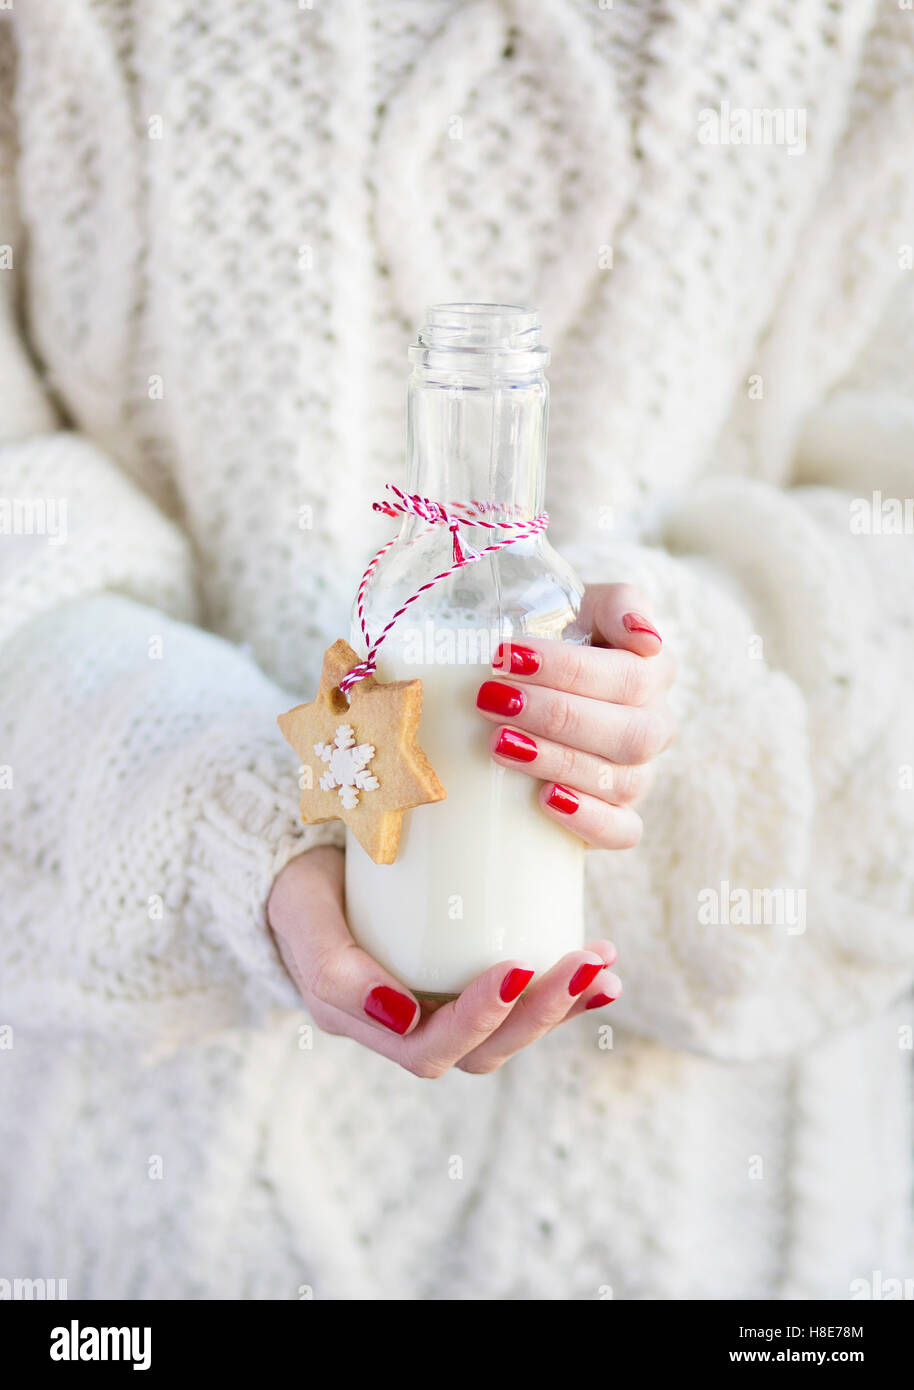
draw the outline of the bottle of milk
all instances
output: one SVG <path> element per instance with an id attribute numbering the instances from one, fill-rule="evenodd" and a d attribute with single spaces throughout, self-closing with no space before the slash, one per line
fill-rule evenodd
<path id="1" fill-rule="evenodd" d="M 446 791 L 446 799 L 405 813 L 396 862 L 376 865 L 348 831 L 346 858 L 346 901 L 349 924 L 357 942 L 417 994 L 451 998 L 493 963 L 516 957 L 540 973 L 583 942 L 582 907 L 583 845 L 578 838 L 546 817 L 537 803 L 538 780 L 495 763 L 488 751 L 493 726 L 475 710 L 476 691 L 488 678 L 499 643 L 534 637 L 586 643 L 590 637 L 578 618 L 583 586 L 544 536 L 538 534 L 464 566 L 423 594 L 396 623 L 376 654 L 378 680 L 422 678 L 423 700 L 419 740 Z M 481 516 L 528 521 L 543 510 L 548 394 L 538 313 L 526 307 L 480 303 L 434 305 L 409 355 L 407 491 L 443 504 L 482 503 Z M 421 584 L 454 564 L 449 528 L 407 515 L 396 543 L 379 562 L 365 601 L 366 626 L 373 639 Z M 460 528 L 460 539 L 478 551 L 507 534 L 468 524 Z M 350 641 L 363 658 L 367 647 L 355 616 Z"/>

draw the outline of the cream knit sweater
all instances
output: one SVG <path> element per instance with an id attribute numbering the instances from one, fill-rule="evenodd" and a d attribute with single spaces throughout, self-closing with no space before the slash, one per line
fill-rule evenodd
<path id="1" fill-rule="evenodd" d="M 852 1280 L 908 1276 L 912 940 L 912 539 L 852 526 L 850 501 L 912 492 L 914 24 L 890 0 L 781 0 L 768 4 L 475 0 L 195 3 L 190 0 L 19 0 L 2 28 L 0 635 L 0 1277 L 67 1278 L 70 1297 L 513 1298 L 849 1296 Z M 530 301 L 540 306 L 554 355 L 549 501 L 554 542 L 590 581 L 627 578 L 650 590 L 663 636 L 681 661 L 679 742 L 663 759 L 638 850 L 588 855 L 589 925 L 619 943 L 626 995 L 610 1012 L 566 1026 L 491 1077 L 421 1082 L 345 1040 L 311 1032 L 265 928 L 264 902 L 276 870 L 319 837 L 298 823 L 296 769 L 274 717 L 313 689 L 323 646 L 344 631 L 364 559 L 391 531 L 367 507 L 388 479 L 402 479 L 405 349 L 429 300 L 460 297 Z M 806 930 L 702 921 L 701 905 L 723 886 L 805 893 Z M 702 112 L 722 105 L 806 121 L 804 145 L 701 140 Z"/>

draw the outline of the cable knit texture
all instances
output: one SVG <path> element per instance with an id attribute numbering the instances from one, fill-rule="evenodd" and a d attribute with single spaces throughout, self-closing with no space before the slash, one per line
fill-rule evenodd
<path id="1" fill-rule="evenodd" d="M 0 534 L 0 840 L 5 900 L 0 948 L 0 1277 L 67 1278 L 70 1296 L 306 1298 L 848 1298 L 853 1279 L 908 1277 L 914 754 L 911 535 L 856 534 L 850 499 L 911 492 L 914 360 L 911 15 L 875 0 L 784 0 L 766 5 L 553 1 L 203 5 L 184 0 L 29 0 L 0 25 L 0 473 L 3 499 L 66 505 L 66 536 Z M 584 1015 L 485 1080 L 456 1072 L 431 1086 L 306 1022 L 265 927 L 265 899 L 278 868 L 339 829 L 299 825 L 297 774 L 274 717 L 315 687 L 323 646 L 342 632 L 364 559 L 390 532 L 366 504 L 402 472 L 404 351 L 427 302 L 460 297 L 537 303 L 552 346 L 551 537 L 588 580 L 628 579 L 645 587 L 679 667 L 680 740 L 663 758 L 638 850 L 587 856 L 589 931 L 617 941 L 627 990 L 610 1017 Z M 699 895 L 722 886 L 806 893 L 806 931 L 701 921 Z M 806 147 L 702 143 L 699 113 L 724 104 L 749 110 L 806 112 Z"/>

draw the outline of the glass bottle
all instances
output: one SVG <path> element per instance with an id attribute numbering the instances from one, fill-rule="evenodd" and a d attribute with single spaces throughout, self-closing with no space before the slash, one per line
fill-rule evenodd
<path id="1" fill-rule="evenodd" d="M 539 780 L 495 762 L 488 752 L 494 726 L 475 709 L 478 686 L 489 677 L 499 643 L 530 637 L 589 642 L 579 617 L 583 586 L 541 533 L 466 565 L 425 593 L 394 626 L 377 653 L 378 680 L 422 678 L 423 706 L 418 740 L 446 790 L 446 799 L 405 813 L 396 863 L 377 866 L 348 832 L 346 859 L 346 911 L 354 938 L 408 987 L 421 995 L 451 998 L 487 967 L 515 956 L 540 973 L 582 942 L 583 845 L 577 837 L 547 817 L 538 804 Z M 543 510 L 548 404 L 547 351 L 541 344 L 538 312 L 513 305 L 458 303 L 433 306 L 409 356 L 412 366 L 408 389 L 408 492 L 443 503 L 482 502 L 489 517 L 528 521 Z M 364 616 L 372 639 L 420 584 L 452 565 L 452 536 L 448 528 L 405 515 L 397 542 L 380 561 L 367 594 Z M 508 534 L 465 524 L 459 538 L 477 551 Z M 354 610 L 350 644 L 364 657 L 366 645 Z"/>

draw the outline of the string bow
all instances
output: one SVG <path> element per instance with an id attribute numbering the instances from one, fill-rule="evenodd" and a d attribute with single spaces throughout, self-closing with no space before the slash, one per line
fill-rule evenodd
<path id="1" fill-rule="evenodd" d="M 392 517 L 408 513 L 418 517 L 430 525 L 445 524 L 451 532 L 453 565 L 458 567 L 481 558 L 481 552 L 477 551 L 460 537 L 459 526 L 471 519 L 457 515 L 437 501 L 414 494 L 406 494 L 393 484 L 387 483 L 387 487 L 397 498 L 396 503 L 385 500 L 371 504 L 374 510 Z M 482 504 L 458 504 L 451 505 L 465 510 Z"/>
<path id="2" fill-rule="evenodd" d="M 374 673 L 378 651 L 386 637 L 399 619 L 426 591 L 464 566 L 525 539 L 542 534 L 549 525 L 548 513 L 544 511 L 529 519 L 513 520 L 502 517 L 491 519 L 491 513 L 509 510 L 503 504 L 475 501 L 450 503 L 446 506 L 432 499 L 404 492 L 393 483 L 385 485 L 394 496 L 394 501 L 386 499 L 372 503 L 373 510 L 392 517 L 408 514 L 416 516 L 431 526 L 447 525 L 452 537 L 452 564 L 425 582 L 398 608 L 373 643 L 368 631 L 364 611 L 365 595 L 379 561 L 397 541 L 396 537 L 387 542 L 375 555 L 364 572 L 358 591 L 356 605 L 361 630 L 367 651 L 365 660 L 357 664 L 339 683 L 339 690 L 345 694 L 359 681 Z M 462 524 L 508 532 L 503 538 L 479 550 L 474 549 L 460 536 L 459 529 Z"/>

